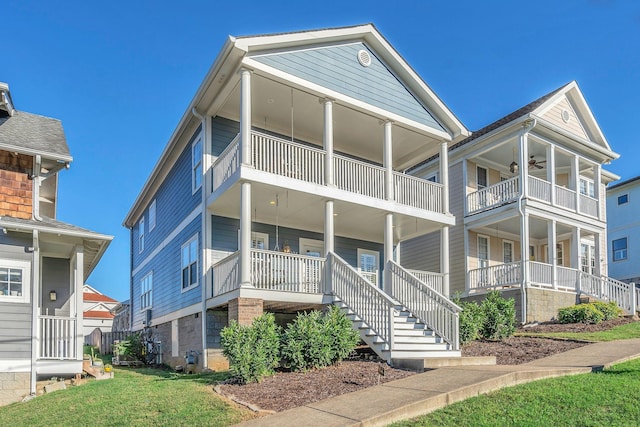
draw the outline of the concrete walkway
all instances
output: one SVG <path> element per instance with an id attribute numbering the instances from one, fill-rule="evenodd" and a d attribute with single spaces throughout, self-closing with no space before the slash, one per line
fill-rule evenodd
<path id="1" fill-rule="evenodd" d="M 545 378 L 587 373 L 625 361 L 640 357 L 640 339 L 634 339 L 592 344 L 522 365 L 467 366 L 445 367 L 432 370 L 396 381 L 331 398 L 271 415 L 244 422 L 241 426 L 380 426 L 425 414 L 455 402 L 502 388 Z"/>

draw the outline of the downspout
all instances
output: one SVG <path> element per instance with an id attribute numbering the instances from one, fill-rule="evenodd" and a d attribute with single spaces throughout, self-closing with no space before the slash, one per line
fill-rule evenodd
<path id="1" fill-rule="evenodd" d="M 525 274 L 525 264 L 528 260 L 528 248 L 526 248 L 526 252 L 521 253 L 522 263 L 521 269 L 522 273 L 521 292 L 522 290 L 522 324 L 526 324 L 527 314 L 527 278 Z M 522 223 L 524 223 L 525 215 L 522 209 L 522 202 L 525 196 L 523 179 L 520 183 L 521 189 L 517 204 Z M 536 125 L 537 121 L 535 118 L 531 118 L 530 121 L 525 121 L 519 137 L 519 141 L 526 133 Z M 526 166 L 527 159 L 526 158 L 520 159 L 522 163 L 520 167 Z M 525 236 L 520 236 L 522 240 Z"/>
<path id="2" fill-rule="evenodd" d="M 42 333 L 40 329 L 38 314 L 39 316 L 39 289 L 40 285 L 39 238 L 38 230 L 33 230 L 33 237 L 32 242 L 33 246 L 32 257 L 32 281 L 33 285 L 32 300 L 31 355 L 30 394 L 35 396 L 36 392 L 37 370 L 37 361 L 39 350 L 39 339 Z"/>
<path id="3" fill-rule="evenodd" d="M 40 216 L 39 201 L 40 180 L 41 166 L 41 156 L 36 154 L 34 161 L 34 166 L 33 171 L 31 176 L 33 181 L 33 190 L 32 188 L 33 199 L 32 214 L 34 219 L 38 221 L 42 220 Z"/>
<path id="4" fill-rule="evenodd" d="M 207 135 L 206 117 L 200 114 L 195 107 L 192 107 L 191 113 L 201 121 L 202 145 L 202 169 L 204 173 L 204 177 L 202 181 L 201 192 L 202 216 L 202 235 L 201 240 L 202 248 L 202 276 L 201 297 L 202 313 L 201 317 L 202 345 L 203 352 L 202 363 L 203 370 L 208 368 L 207 341 L 207 310 L 206 306 L 207 288 L 207 271 L 209 267 L 207 252 L 208 253 L 207 237 L 208 227 L 206 201 L 209 186 L 207 177 L 209 165 L 206 161 L 209 150 Z"/>

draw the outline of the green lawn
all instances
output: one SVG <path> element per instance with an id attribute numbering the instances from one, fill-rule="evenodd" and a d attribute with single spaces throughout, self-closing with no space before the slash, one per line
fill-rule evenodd
<path id="1" fill-rule="evenodd" d="M 504 389 L 488 394 L 465 400 L 416 419 L 395 424 L 394 426 L 578 426 L 640 426 L 640 406 L 638 402 L 640 386 L 640 359 L 617 365 L 600 373 L 585 374 L 538 381 L 523 385 Z"/>
<path id="2" fill-rule="evenodd" d="M 148 368 L 130 369 L 126 368 L 120 369 L 115 368 L 115 378 L 101 381 L 90 380 L 87 384 L 44 395 L 25 403 L 18 403 L 0 408 L 0 425 L 9 426 L 78 426 L 82 425 L 101 426 L 223 426 L 230 425 L 251 417 L 251 412 L 230 406 L 213 392 L 211 384 L 226 378 L 227 373 L 204 374 L 200 375 L 176 374 L 169 371 Z"/>
<path id="3" fill-rule="evenodd" d="M 523 332 L 516 334 L 521 336 L 544 337 L 559 338 L 579 340 L 590 341 L 608 341 L 637 338 L 640 338 L 640 322 L 633 322 L 618 326 L 606 331 L 587 333 L 571 333 L 567 332 L 543 333 L 535 333 Z"/>

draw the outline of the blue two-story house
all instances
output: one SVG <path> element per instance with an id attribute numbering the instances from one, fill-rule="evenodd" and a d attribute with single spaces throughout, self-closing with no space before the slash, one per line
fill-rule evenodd
<path id="1" fill-rule="evenodd" d="M 133 330 L 149 328 L 153 336 L 162 342 L 162 361 L 171 365 L 184 364 L 186 354 L 197 354 L 197 368 L 223 369 L 226 362 L 221 355 L 219 331 L 232 320 L 246 324 L 264 311 L 272 311 L 284 322 L 298 312 L 335 303 L 349 312 L 364 341 L 388 361 L 458 355 L 458 307 L 446 298 L 449 293 L 448 231 L 456 223 L 449 211 L 447 173 L 439 183 L 409 175 L 403 172 L 438 153 L 442 160 L 440 169 L 446 171 L 449 146 L 464 139 L 470 133 L 372 24 L 351 27 L 249 37 L 229 37 L 186 110 L 123 224 L 131 230 L 131 313 Z M 428 250 L 440 252 L 439 271 L 410 271 L 402 267 L 399 248 L 403 241 L 434 232 L 441 233 L 441 242 Z"/>

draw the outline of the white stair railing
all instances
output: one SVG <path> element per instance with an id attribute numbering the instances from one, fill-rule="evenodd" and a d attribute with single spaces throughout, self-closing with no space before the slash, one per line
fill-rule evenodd
<path id="1" fill-rule="evenodd" d="M 444 294 L 443 275 L 444 274 L 418 270 L 408 269 L 406 270 L 416 277 L 430 288 L 441 294 Z"/>
<path id="2" fill-rule="evenodd" d="M 394 332 L 393 326 L 394 322 L 395 302 L 386 294 L 361 276 L 359 272 L 332 251 L 327 258 L 327 269 L 331 287 L 330 291 L 352 310 L 372 331 L 386 342 L 389 350 L 393 350 Z"/>
<path id="3" fill-rule="evenodd" d="M 212 268 L 213 280 L 212 296 L 217 296 L 234 290 L 240 287 L 240 274 L 239 270 L 240 252 L 238 251 L 216 263 Z"/>
<path id="4" fill-rule="evenodd" d="M 39 322 L 40 344 L 38 357 L 42 359 L 77 360 L 77 318 L 68 317 L 40 315 Z"/>
<path id="5" fill-rule="evenodd" d="M 580 271 L 579 292 L 583 294 L 607 301 L 613 301 L 623 310 L 629 314 L 633 314 L 633 310 L 635 305 L 635 298 L 633 285 L 619 281 L 609 277 L 593 275 Z"/>
<path id="6" fill-rule="evenodd" d="M 453 350 L 459 350 L 459 314 L 462 309 L 440 293 L 428 287 L 425 283 L 393 261 L 388 261 L 386 268 L 389 269 L 386 277 L 390 277 L 391 283 L 390 289 L 391 295 L 410 311 L 412 315 L 425 324 L 445 341 L 451 345 Z"/>

